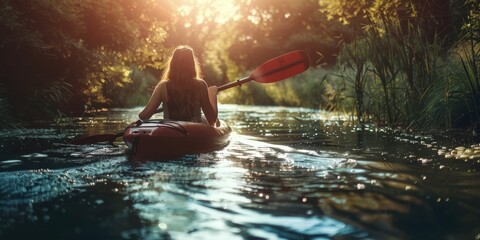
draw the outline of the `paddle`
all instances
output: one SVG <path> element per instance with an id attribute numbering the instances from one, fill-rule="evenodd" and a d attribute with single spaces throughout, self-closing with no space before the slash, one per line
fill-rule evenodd
<path id="1" fill-rule="evenodd" d="M 294 51 L 274 58 L 262 64 L 253 71 L 250 76 L 232 82 L 218 87 L 218 92 L 252 81 L 260 83 L 272 83 L 280 81 L 301 73 L 308 69 L 310 65 L 310 61 L 308 55 L 302 51 Z M 102 134 L 89 136 L 73 139 L 72 144 L 92 144 L 100 142 L 112 142 L 117 138 L 123 135 L 123 131 L 116 134 Z M 156 113 L 162 112 L 164 108 L 159 108 Z"/>
<path id="2" fill-rule="evenodd" d="M 250 76 L 247 77 L 228 84 L 223 85 L 218 88 L 218 91 L 222 91 L 241 84 L 252 81 L 252 80 L 259 83 L 272 83 L 280 81 L 296 75 L 301 73 L 308 69 L 310 65 L 310 60 L 306 53 L 302 51 L 294 51 L 277 57 L 270 60 L 262 64 L 253 71 Z"/>

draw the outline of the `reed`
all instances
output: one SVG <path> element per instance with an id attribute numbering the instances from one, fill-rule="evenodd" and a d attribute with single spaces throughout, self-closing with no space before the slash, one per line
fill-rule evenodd
<path id="1" fill-rule="evenodd" d="M 480 3 L 475 3 L 475 1 L 470 1 L 465 4 L 470 10 L 468 17 L 462 28 L 462 32 L 458 41 L 447 51 L 448 55 L 441 60 L 438 56 L 440 51 L 433 44 L 429 45 L 430 59 L 437 59 L 438 64 L 436 68 L 432 67 L 432 72 L 423 77 L 428 80 L 432 87 L 424 102 L 423 115 L 422 121 L 431 127 L 475 129 L 477 133 L 480 128 L 480 82 L 479 78 L 480 66 L 480 39 L 479 34 L 480 12 Z"/>
<path id="2" fill-rule="evenodd" d="M 473 128 L 478 130 L 480 127 L 480 81 L 479 77 L 480 67 L 480 43 L 473 38 L 471 38 L 458 44 L 453 52 L 458 57 L 454 58 L 457 62 L 456 67 L 456 77 L 455 82 L 457 83 L 456 87 L 449 92 L 449 99 L 453 102 L 454 108 L 452 119 L 455 127 Z"/>
<path id="3" fill-rule="evenodd" d="M 353 90 L 354 94 L 353 98 L 354 100 L 354 110 L 358 124 L 361 125 L 364 123 L 364 108 L 365 88 L 367 80 L 367 69 L 368 59 L 367 53 L 368 49 L 366 46 L 368 42 L 361 40 L 357 40 L 347 45 L 344 45 L 339 57 L 339 62 L 341 66 L 341 70 L 340 77 L 346 82 L 346 86 L 350 86 Z"/>
<path id="4" fill-rule="evenodd" d="M 25 116 L 32 120 L 39 119 L 52 119 L 66 116 L 61 109 L 68 109 L 68 105 L 70 104 L 73 95 L 72 90 L 72 86 L 68 83 L 61 81 L 56 81 L 51 83 L 44 87 L 40 88 L 34 89 L 30 97 L 26 99 L 26 107 L 23 113 Z"/>
<path id="5" fill-rule="evenodd" d="M 371 20 L 370 24 L 363 28 L 363 38 L 344 46 L 343 51 L 350 54 L 343 55 L 349 60 L 339 61 L 341 66 L 350 68 L 358 74 L 352 86 L 356 92 L 357 100 L 362 99 L 369 104 L 365 109 L 356 107 L 357 111 L 368 111 L 369 117 L 378 123 L 390 125 L 417 126 L 424 126 L 431 122 L 433 109 L 440 106 L 427 101 L 435 98 L 433 90 L 440 91 L 439 86 L 443 86 L 445 76 L 442 72 L 445 52 L 441 47 L 441 39 L 434 37 L 433 42 L 428 42 L 424 32 L 418 23 L 410 19 L 406 21 L 394 16 L 387 16 L 385 8 L 374 16 L 370 16 Z M 357 49 L 358 54 L 354 54 L 350 49 Z M 357 43 L 361 41 L 365 42 L 362 46 Z M 343 70 L 340 75 L 346 75 Z M 358 65 L 360 58 L 363 62 Z M 364 71 L 371 72 L 370 76 Z M 364 95 L 369 95 L 365 100 Z"/>
<path id="6" fill-rule="evenodd" d="M 366 37 L 367 47 L 369 55 L 368 58 L 372 66 L 371 70 L 374 74 L 376 78 L 380 81 L 383 92 L 383 96 L 384 106 L 387 118 L 385 122 L 389 124 L 393 124 L 397 122 L 399 117 L 399 109 L 396 102 L 397 96 L 396 79 L 400 69 L 398 67 L 396 63 L 396 57 L 398 48 L 388 32 L 386 33 L 381 33 L 377 27 L 370 27 Z"/>

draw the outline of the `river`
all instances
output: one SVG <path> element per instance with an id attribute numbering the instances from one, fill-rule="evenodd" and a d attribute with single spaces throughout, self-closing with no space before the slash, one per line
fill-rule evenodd
<path id="1" fill-rule="evenodd" d="M 82 118 L 64 118 L 52 123 L 40 123 L 28 128 L 0 132 L 0 239 L 292 239 L 480 239 L 480 144 L 470 134 L 458 132 L 440 132 L 418 133 L 389 128 L 379 128 L 368 125 L 360 130 L 343 115 L 302 108 L 264 107 L 221 105 L 219 114 L 234 130 L 229 145 L 219 151 L 160 162 L 132 162 L 124 153 L 126 148 L 120 137 L 113 145 L 105 143 L 81 146 L 68 144 L 75 136 L 118 132 L 135 120 L 139 109 L 112 109 L 94 112 Z"/>

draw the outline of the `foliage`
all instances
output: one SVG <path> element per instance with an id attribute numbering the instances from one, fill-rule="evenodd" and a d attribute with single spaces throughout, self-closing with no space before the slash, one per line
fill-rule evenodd
<path id="1" fill-rule="evenodd" d="M 453 99 L 455 103 L 455 109 L 461 109 L 461 111 L 453 114 L 455 126 L 469 125 L 474 127 L 475 129 L 480 130 L 480 25 L 480 3 L 475 1 L 466 1 L 466 5 L 470 11 L 466 21 L 462 28 L 463 32 L 463 37 L 453 50 L 453 53 L 457 55 L 457 58 L 452 58 L 461 63 L 461 68 L 452 76 L 461 77 L 461 79 L 456 81 L 462 83 L 460 89 L 449 91 L 449 99 Z"/>
<path id="2" fill-rule="evenodd" d="M 348 96 L 355 91 L 355 102 L 344 101 L 343 104 L 355 104 L 358 120 L 363 115 L 358 111 L 365 111 L 371 119 L 391 125 L 399 124 L 414 127 L 459 127 L 478 126 L 479 118 L 478 109 L 478 48 L 476 39 L 472 35 L 478 25 L 473 24 L 479 18 L 475 13 L 478 9 L 478 4 L 471 1 L 465 1 L 471 12 L 463 26 L 463 37 L 457 43 L 452 45 L 451 39 L 456 36 L 456 32 L 446 36 L 445 31 L 449 29 L 460 29 L 460 24 L 454 25 L 444 16 L 458 12 L 456 6 L 449 6 L 447 1 L 439 1 L 437 6 L 425 4 L 419 1 L 392 1 L 374 0 L 352 3 L 342 0 L 320 2 L 330 19 L 335 19 L 354 28 L 357 40 L 344 44 L 340 56 L 338 75 L 347 87 L 338 90 L 340 95 Z M 456 58 L 449 49 L 456 51 L 463 50 Z M 362 99 L 367 107 L 361 109 Z M 365 72 L 366 66 L 372 74 Z M 364 46 L 358 46 L 361 41 Z"/>
<path id="3" fill-rule="evenodd" d="M 351 44 L 345 45 L 340 53 L 339 59 L 339 63 L 342 69 L 341 73 L 341 77 L 346 81 L 350 83 L 355 93 L 355 111 L 359 122 L 361 125 L 364 121 L 364 117 L 363 115 L 364 109 L 364 102 L 365 88 L 366 84 L 369 79 L 367 75 L 368 66 L 367 57 L 368 46 L 365 45 L 369 42 L 358 40 L 354 40 Z M 353 70 L 354 72 L 353 76 L 349 75 L 349 69 Z"/>
<path id="4" fill-rule="evenodd" d="M 163 56 L 160 45 L 165 37 L 162 27 L 165 6 L 161 6 L 158 2 L 149 0 L 135 1 L 122 0 L 118 1 L 109 0 L 99 1 L 94 0 L 74 1 L 42 0 L 43 1 L 7 0 L 1 2 L 0 19 L 0 32 L 4 37 L 0 41 L 0 48 L 3 54 L 0 58 L 1 76 L 6 91 L 5 99 L 12 107 L 12 114 L 19 118 L 30 119 L 55 116 L 58 111 L 80 114 L 85 108 L 97 102 L 107 102 L 108 98 L 101 90 L 105 84 L 117 81 L 129 82 L 123 73 L 128 72 L 133 64 L 143 69 L 147 66 L 154 66 Z M 159 49 L 156 54 L 152 49 Z M 44 107 L 37 109 L 37 104 Z M 64 98 L 59 102 L 58 97 Z"/>
<path id="5" fill-rule="evenodd" d="M 255 1 L 244 0 L 240 7 L 241 15 L 246 17 L 239 20 L 236 24 L 236 29 L 239 41 L 232 45 L 229 49 L 231 57 L 235 62 L 248 64 L 246 68 L 253 68 L 266 60 L 264 56 L 276 56 L 286 52 L 299 49 L 304 50 L 309 54 L 314 65 L 326 64 L 330 66 L 335 63 L 335 56 L 338 51 L 338 39 L 341 35 L 347 39 L 350 34 L 346 28 L 337 22 L 331 22 L 327 20 L 327 16 L 323 14 L 319 14 L 319 6 L 317 0 L 289 1 L 263 0 Z"/>

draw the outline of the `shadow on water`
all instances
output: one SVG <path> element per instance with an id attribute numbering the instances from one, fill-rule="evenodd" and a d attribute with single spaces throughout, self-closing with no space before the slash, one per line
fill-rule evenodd
<path id="1" fill-rule="evenodd" d="M 434 134 L 415 134 L 392 129 L 382 129 L 367 125 L 359 130 L 351 125 L 344 116 L 297 108 L 266 108 L 229 105 L 222 106 L 220 116 L 235 129 L 230 144 L 222 150 L 163 162 L 132 162 L 123 154 L 126 148 L 119 138 L 115 145 L 103 144 L 76 146 L 68 144 L 68 140 L 80 134 L 116 133 L 133 120 L 138 109 L 98 112 L 92 118 L 73 119 L 73 124 L 2 133 L 0 164 L 0 239 L 9 239 L 41 237 L 53 239 L 209 239 L 213 237 L 220 239 L 362 239 L 366 238 L 377 239 L 474 239 L 480 235 L 479 178 L 479 161 L 480 147 L 473 141 L 462 137 L 462 144 L 451 140 L 459 134 L 442 133 Z"/>

